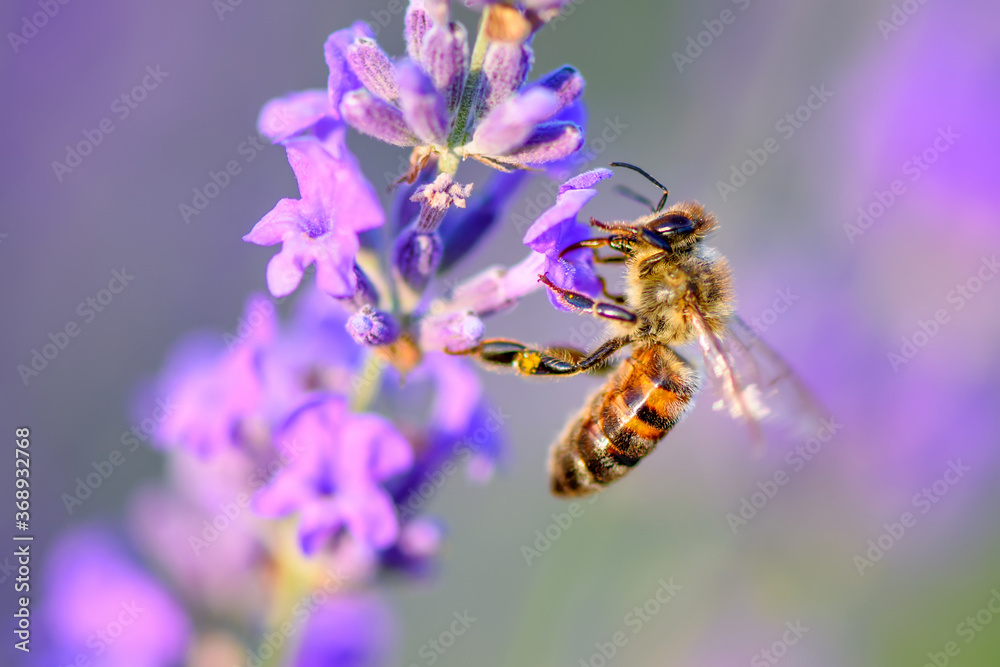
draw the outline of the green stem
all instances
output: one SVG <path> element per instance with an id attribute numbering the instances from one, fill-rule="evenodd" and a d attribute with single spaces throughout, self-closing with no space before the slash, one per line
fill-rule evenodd
<path id="1" fill-rule="evenodd" d="M 484 8 L 470 62 L 470 70 L 463 91 L 452 132 L 448 142 L 449 153 L 466 143 L 471 113 L 478 99 L 482 73 L 482 69 L 489 41 L 486 35 L 486 29 L 491 9 L 489 5 Z M 442 172 L 453 174 L 457 167 L 458 160 L 456 155 L 454 160 L 454 169 L 445 169 L 453 167 L 452 160 L 443 160 L 439 167 Z"/>

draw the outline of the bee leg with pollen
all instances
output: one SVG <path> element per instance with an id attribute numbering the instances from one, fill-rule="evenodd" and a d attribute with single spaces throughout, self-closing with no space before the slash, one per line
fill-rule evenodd
<path id="1" fill-rule="evenodd" d="M 523 375 L 570 375 L 593 370 L 604 370 L 610 357 L 623 347 L 631 342 L 627 336 L 609 339 L 593 352 L 588 354 L 582 351 L 563 347 L 547 350 L 534 349 L 516 341 L 501 339 L 488 339 L 471 349 L 457 354 L 475 355 L 481 362 L 510 368 Z M 556 355 L 567 350 L 570 352 L 569 359 Z"/>
<path id="2" fill-rule="evenodd" d="M 560 303 L 581 313 L 587 313 L 598 317 L 625 322 L 633 322 L 637 321 L 636 315 L 630 311 L 618 305 L 596 301 L 590 297 L 580 293 L 558 287 L 543 273 L 538 279 L 549 288 Z"/>

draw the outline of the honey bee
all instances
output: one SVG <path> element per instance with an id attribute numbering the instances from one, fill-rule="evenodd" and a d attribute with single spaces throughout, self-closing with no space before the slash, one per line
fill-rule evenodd
<path id="1" fill-rule="evenodd" d="M 616 162 L 610 165 L 637 171 L 663 191 L 657 206 L 633 192 L 629 195 L 650 205 L 652 213 L 632 221 L 602 222 L 591 219 L 591 225 L 609 234 L 575 243 L 562 250 L 562 254 L 583 248 L 592 249 L 596 263 L 623 263 L 627 288 L 623 296 L 606 295 L 607 302 L 558 287 L 545 274 L 539 278 L 560 302 L 575 311 L 608 320 L 610 337 L 593 352 L 564 348 L 537 349 L 506 339 L 487 339 L 468 352 L 488 364 L 508 367 L 524 375 L 562 376 L 609 368 L 613 355 L 629 344 L 632 355 L 612 370 L 608 382 L 591 397 L 580 414 L 572 419 L 550 450 L 551 491 L 558 496 L 590 495 L 626 475 L 689 412 L 701 384 L 699 372 L 673 348 L 697 341 L 704 356 L 707 374 L 715 383 L 720 400 L 715 407 L 727 407 L 732 417 L 745 420 L 758 444 L 763 440 L 760 423 L 790 395 L 809 412 L 814 412 L 812 397 L 783 360 L 735 315 L 731 271 L 725 258 L 703 241 L 717 226 L 717 219 L 697 202 L 682 202 L 665 209 L 668 189 L 645 171 L 631 164 Z M 600 257 L 599 248 L 615 250 L 616 256 Z"/>

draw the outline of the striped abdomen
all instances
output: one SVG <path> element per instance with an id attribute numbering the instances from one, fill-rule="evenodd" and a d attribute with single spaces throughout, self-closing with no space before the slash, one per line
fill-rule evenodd
<path id="1" fill-rule="evenodd" d="M 575 496 L 589 494 L 622 477 L 656 446 L 670 428 L 677 423 L 691 406 L 691 400 L 699 385 L 698 375 L 684 359 L 667 346 L 655 345 L 635 349 L 631 358 L 627 359 L 603 388 L 593 396 L 581 417 L 573 421 L 550 452 L 551 491 L 557 496 Z"/>

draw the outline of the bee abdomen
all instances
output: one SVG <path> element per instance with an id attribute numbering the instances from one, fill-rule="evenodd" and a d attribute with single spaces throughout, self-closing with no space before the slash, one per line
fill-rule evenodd
<path id="1" fill-rule="evenodd" d="M 592 398 L 583 416 L 572 423 L 564 435 L 552 449 L 550 467 L 552 475 L 551 488 L 555 495 L 587 495 L 622 477 L 656 446 L 664 436 L 683 416 L 690 407 L 692 397 L 698 387 L 697 375 L 681 357 L 668 348 L 656 346 L 638 350 L 626 361 L 606 388 Z"/>

